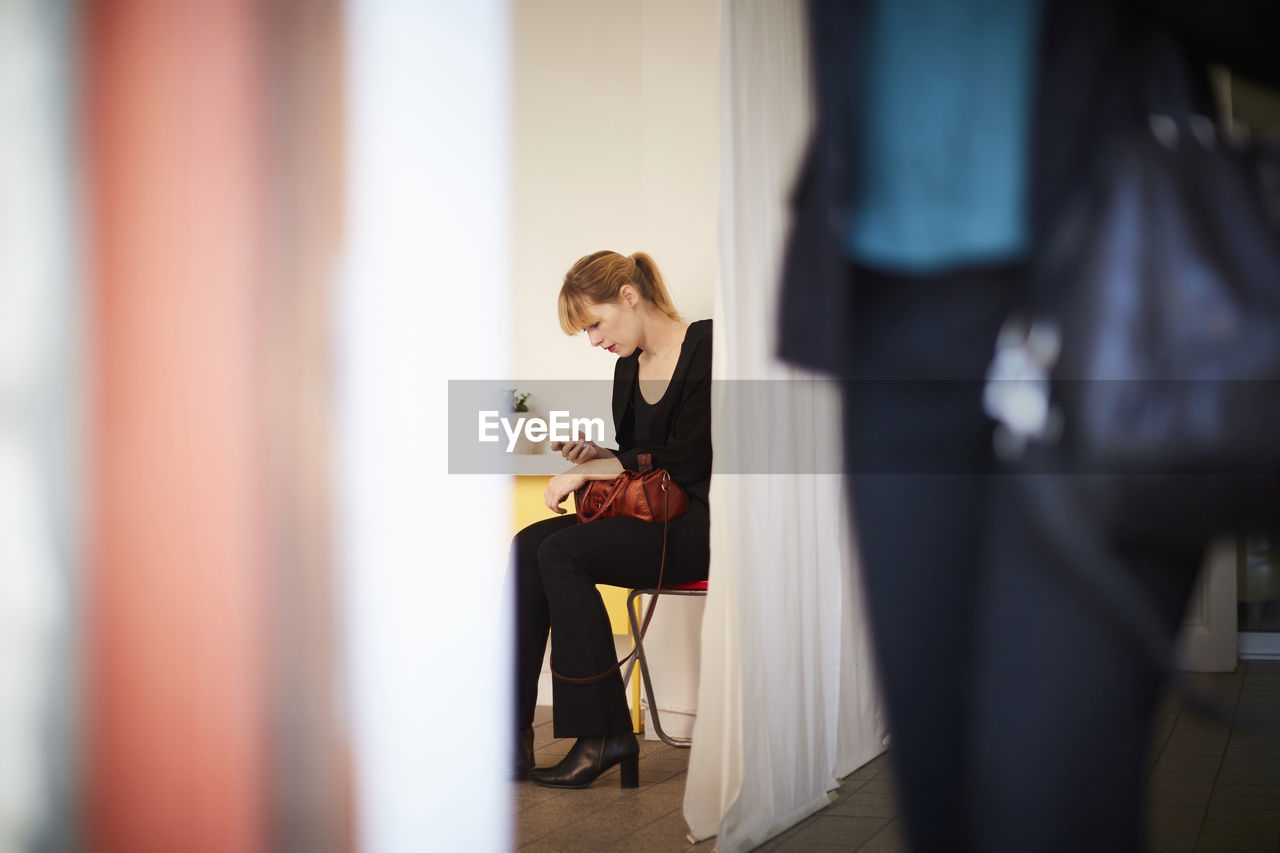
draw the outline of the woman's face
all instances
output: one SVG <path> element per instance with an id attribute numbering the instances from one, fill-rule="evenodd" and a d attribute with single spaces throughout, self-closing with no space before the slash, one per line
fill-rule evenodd
<path id="1" fill-rule="evenodd" d="M 583 329 L 587 334 L 592 346 L 597 346 L 621 357 L 627 356 L 634 352 L 638 345 L 639 322 L 636 313 L 623 297 L 613 302 L 601 303 L 591 303 L 586 306 L 595 321 Z"/>

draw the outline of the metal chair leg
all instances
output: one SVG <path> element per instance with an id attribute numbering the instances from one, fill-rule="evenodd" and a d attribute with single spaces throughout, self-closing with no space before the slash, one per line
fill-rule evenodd
<path id="1" fill-rule="evenodd" d="M 632 590 L 627 599 L 629 621 L 636 648 L 636 655 L 625 669 L 624 684 L 630 676 L 636 664 L 638 663 L 655 732 L 664 743 L 676 748 L 691 748 L 692 739 L 672 736 L 667 734 L 662 727 L 647 660 L 643 647 L 640 629 L 641 622 L 637 620 L 634 598 L 642 594 L 652 594 L 653 590 Z M 646 617 L 657 602 L 657 595 L 653 595 L 653 599 L 646 611 Z"/>
<path id="2" fill-rule="evenodd" d="M 628 620 L 633 643 L 639 644 L 639 631 L 634 601 L 644 591 L 632 589 L 629 593 L 626 601 Z M 624 685 L 628 683 L 635 666 L 637 657 L 633 656 L 621 673 Z"/>

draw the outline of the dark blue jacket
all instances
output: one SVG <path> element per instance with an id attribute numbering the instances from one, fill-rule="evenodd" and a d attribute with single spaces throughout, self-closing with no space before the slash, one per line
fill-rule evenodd
<path id="1" fill-rule="evenodd" d="M 1134 46 L 1153 25 L 1171 29 L 1198 60 L 1220 63 L 1263 82 L 1280 85 L 1280 52 L 1274 44 L 1280 29 L 1280 0 L 1045 0 L 1034 105 L 1030 215 L 1034 255 L 1075 189 L 1086 182 L 1103 141 L 1112 131 L 1142 120 L 1140 77 Z M 809 18 L 815 125 L 792 195 L 792 222 L 786 251 L 780 301 L 779 354 L 788 361 L 838 376 L 852 374 L 847 337 L 852 327 L 855 281 L 841 242 L 851 198 L 857 192 L 850 175 L 857 135 L 852 131 L 850 117 L 853 113 L 851 57 L 858 55 L 869 0 L 809 0 Z M 1211 115 L 1207 78 L 1200 94 Z"/>

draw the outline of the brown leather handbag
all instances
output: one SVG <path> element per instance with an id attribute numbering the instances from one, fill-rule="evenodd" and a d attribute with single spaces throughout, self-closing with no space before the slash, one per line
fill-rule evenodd
<path id="1" fill-rule="evenodd" d="M 612 481 L 598 480 L 589 481 L 575 492 L 575 502 L 579 523 L 617 516 L 629 516 L 653 523 L 664 523 L 688 510 L 688 497 L 664 469 L 652 469 L 649 454 L 640 454 L 640 471 L 625 470 Z"/>
<path id="2" fill-rule="evenodd" d="M 652 469 L 652 454 L 638 454 L 639 471 L 625 470 L 613 480 L 589 481 L 574 493 L 579 523 L 587 523 L 598 519 L 619 516 L 632 516 L 645 521 L 663 524 L 663 541 L 658 578 L 655 588 L 661 591 L 665 561 L 667 538 L 667 523 L 687 511 L 689 505 L 687 495 L 665 469 Z M 561 675 L 552 667 L 552 677 L 567 683 L 583 685 L 601 681 L 619 671 L 636 654 L 637 648 L 605 671 L 594 676 L 578 678 Z M 639 633 L 642 640 L 656 607 L 651 603 Z"/>

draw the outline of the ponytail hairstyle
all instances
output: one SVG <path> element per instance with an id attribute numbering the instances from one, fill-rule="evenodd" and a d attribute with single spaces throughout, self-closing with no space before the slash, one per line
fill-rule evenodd
<path id="1" fill-rule="evenodd" d="M 624 285 L 631 284 L 642 298 L 652 304 L 672 319 L 681 320 L 670 297 L 656 264 L 648 254 L 639 251 L 629 257 L 605 249 L 579 259 L 566 274 L 558 299 L 559 323 L 566 334 L 575 335 L 593 322 L 588 305 L 617 301 Z"/>

